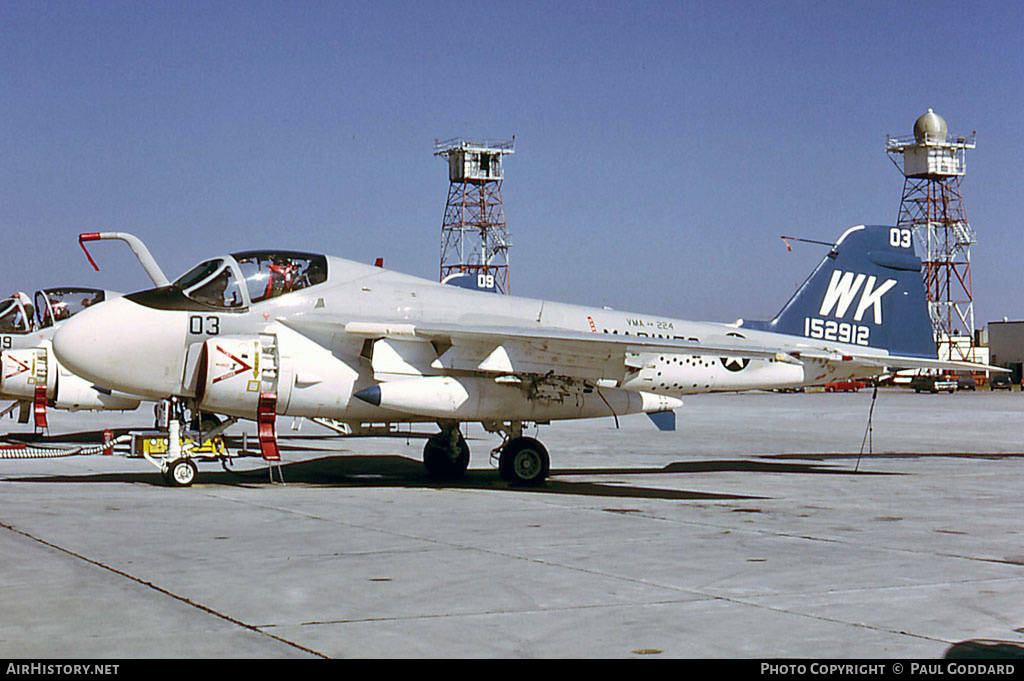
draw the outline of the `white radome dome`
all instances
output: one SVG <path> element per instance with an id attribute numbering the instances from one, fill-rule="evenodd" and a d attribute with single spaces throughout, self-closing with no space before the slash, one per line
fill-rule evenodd
<path id="1" fill-rule="evenodd" d="M 922 143 L 928 141 L 944 142 L 947 136 L 948 130 L 946 122 L 944 119 L 929 108 L 926 113 L 919 117 L 915 123 L 914 128 L 914 135 L 917 142 Z"/>

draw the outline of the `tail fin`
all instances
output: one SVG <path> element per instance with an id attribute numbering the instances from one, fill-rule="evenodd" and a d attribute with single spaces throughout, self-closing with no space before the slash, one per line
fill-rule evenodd
<path id="1" fill-rule="evenodd" d="M 918 357 L 936 358 L 936 350 L 921 273 L 921 262 L 915 253 L 911 229 L 885 226 L 857 226 L 846 230 L 826 256 L 773 320 L 761 328 L 775 332 L 821 340 L 849 343 L 888 350 L 890 354 Z"/>

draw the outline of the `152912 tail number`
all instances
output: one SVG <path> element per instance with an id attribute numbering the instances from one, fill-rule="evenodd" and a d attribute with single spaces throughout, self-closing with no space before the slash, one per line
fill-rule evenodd
<path id="1" fill-rule="evenodd" d="M 863 325 L 806 317 L 805 322 L 804 337 L 840 342 L 856 344 L 865 346 L 869 344 L 870 328 Z"/>

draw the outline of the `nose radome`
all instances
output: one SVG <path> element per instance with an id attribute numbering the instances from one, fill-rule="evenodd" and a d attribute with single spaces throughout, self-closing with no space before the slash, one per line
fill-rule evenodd
<path id="1" fill-rule="evenodd" d="M 142 396 L 161 398 L 181 393 L 187 324 L 187 314 L 180 311 L 157 310 L 140 305 L 125 298 L 116 298 L 93 306 L 62 323 L 52 339 L 57 360 L 74 373 L 104 387 Z"/>

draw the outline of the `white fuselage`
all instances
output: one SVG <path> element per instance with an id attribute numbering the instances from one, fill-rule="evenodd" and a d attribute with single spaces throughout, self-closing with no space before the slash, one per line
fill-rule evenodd
<path id="1" fill-rule="evenodd" d="M 362 322 L 565 330 L 584 333 L 687 340 L 727 344 L 743 337 L 753 344 L 789 348 L 798 353 L 805 339 L 724 324 L 697 322 L 466 290 L 338 258 L 328 258 L 329 279 L 321 284 L 244 307 L 241 311 L 210 309 L 160 309 L 133 301 L 139 294 L 112 300 L 80 313 L 64 325 L 53 340 L 58 357 L 80 375 L 114 389 L 158 399 L 172 395 L 203 399 L 211 411 L 251 417 L 259 392 L 270 389 L 278 394 L 278 413 L 353 421 L 389 421 L 443 418 L 447 414 L 458 420 L 575 418 L 647 410 L 625 395 L 634 392 L 674 396 L 706 392 L 794 387 L 871 373 L 814 359 L 802 363 L 697 354 L 636 352 L 618 372 L 609 372 L 593 392 L 565 390 L 559 395 L 522 400 L 527 386 L 472 376 L 454 377 L 462 382 L 455 393 L 440 395 L 440 401 L 465 394 L 451 412 L 397 411 L 375 406 L 352 396 L 375 383 L 428 377 L 435 374 L 440 347 L 397 340 L 369 360 L 366 336 L 346 332 L 346 325 Z M 403 391 L 392 391 L 403 405 L 424 400 L 408 383 Z M 421 383 L 423 391 L 435 390 L 441 382 Z M 385 351 L 393 351 L 397 359 L 385 366 Z M 272 366 L 273 385 L 266 384 Z"/>

